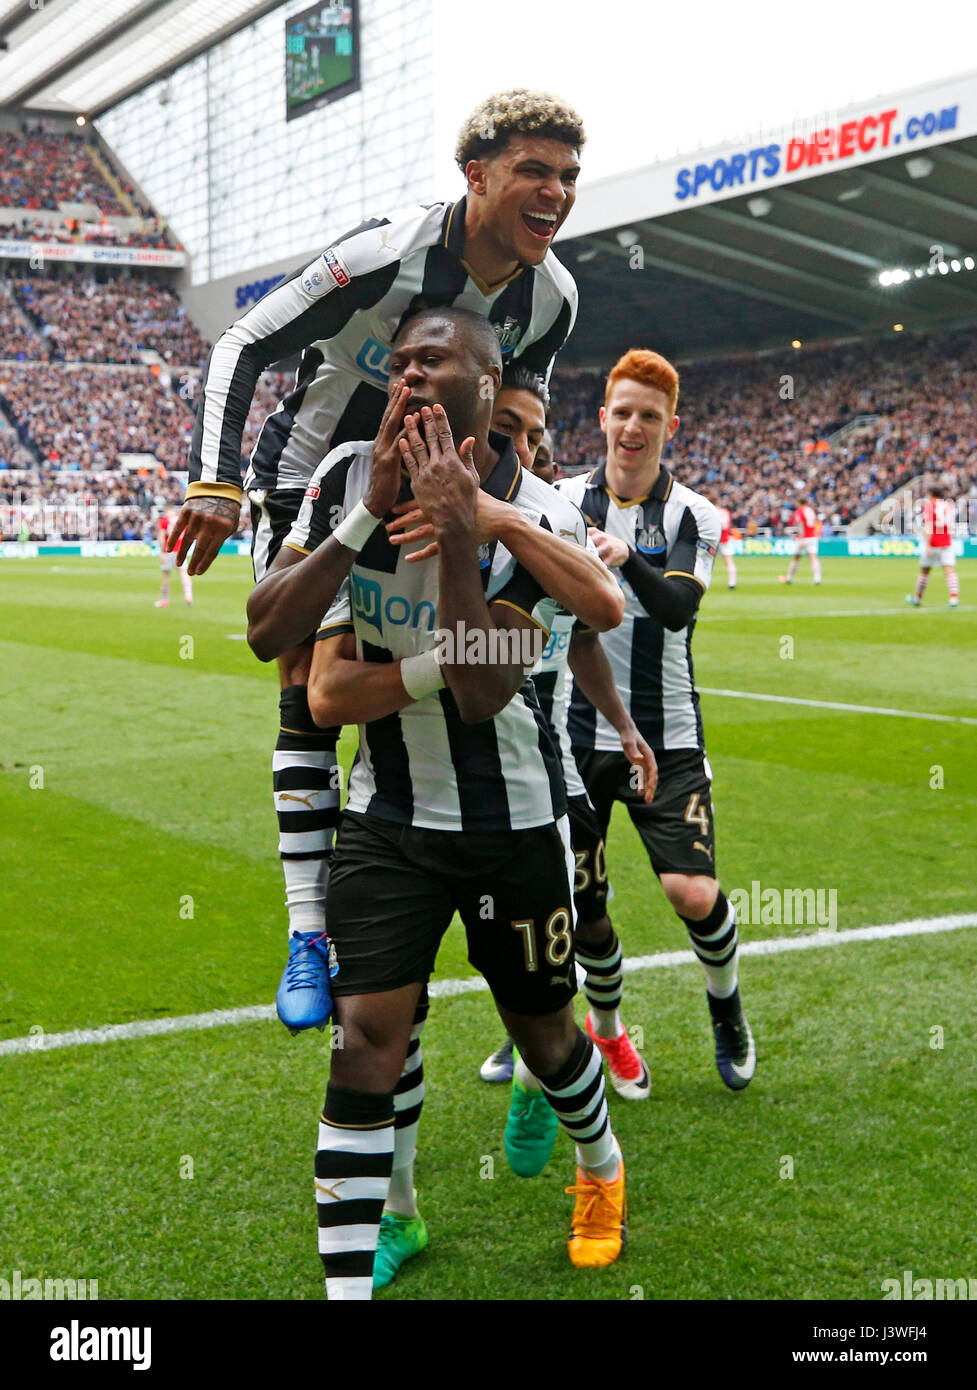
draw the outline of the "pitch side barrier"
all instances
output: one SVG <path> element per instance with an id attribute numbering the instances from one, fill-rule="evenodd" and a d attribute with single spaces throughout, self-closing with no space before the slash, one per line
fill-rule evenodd
<path id="1" fill-rule="evenodd" d="M 71 556 L 94 558 L 130 558 L 159 556 L 158 546 L 136 541 L 64 542 L 8 542 L 0 542 L 0 557 L 17 559 Z M 919 539 L 911 536 L 880 535 L 845 538 L 838 537 L 822 538 L 819 542 L 819 556 L 824 557 L 918 557 Z M 734 555 L 790 557 L 794 552 L 795 542 L 793 536 L 735 538 L 732 542 Z M 959 559 L 977 558 L 977 537 L 953 540 L 954 556 Z M 222 544 L 220 554 L 251 555 L 250 541 L 233 541 Z"/>

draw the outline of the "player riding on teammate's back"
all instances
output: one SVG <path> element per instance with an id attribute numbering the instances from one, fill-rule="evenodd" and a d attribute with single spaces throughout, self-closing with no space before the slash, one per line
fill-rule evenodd
<path id="1" fill-rule="evenodd" d="M 319 258 L 275 288 L 219 338 L 208 362 L 189 459 L 190 486 L 171 541 L 183 560 L 192 541 L 191 575 L 205 572 L 236 523 L 241 494 L 241 438 L 260 371 L 286 355 L 302 352 L 294 390 L 265 421 L 244 482 L 253 508 L 255 577 L 262 578 L 298 514 L 308 482 L 324 455 L 342 442 L 373 438 L 384 410 L 390 346 L 401 324 L 420 307 L 456 305 L 483 315 L 493 324 L 505 362 L 516 360 L 545 377 L 574 323 L 576 285 L 549 248 L 573 204 L 584 132 L 576 112 L 552 96 L 518 89 L 489 98 L 472 114 L 460 133 L 455 157 L 468 182 L 465 197 L 373 217 L 332 243 Z M 326 1017 L 326 958 L 317 945 L 325 929 L 325 884 L 339 801 L 335 749 L 337 732 L 317 729 L 308 710 L 307 685 L 312 647 L 303 634 L 281 657 L 281 732 L 272 765 L 289 917 L 290 959 L 279 995 L 282 1018 L 293 1029 L 320 1025 Z"/>

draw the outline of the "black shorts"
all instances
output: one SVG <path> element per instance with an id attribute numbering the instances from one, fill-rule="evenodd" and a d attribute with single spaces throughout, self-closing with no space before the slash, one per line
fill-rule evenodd
<path id="1" fill-rule="evenodd" d="M 571 842 L 575 860 L 574 903 L 578 921 L 589 923 L 598 921 L 605 915 L 608 892 L 603 829 L 587 795 L 569 796 L 567 802 Z"/>
<path id="2" fill-rule="evenodd" d="M 305 496 L 305 488 L 289 488 L 277 490 L 253 489 L 247 493 L 250 502 L 252 525 L 252 558 L 255 581 L 262 579 L 277 555 L 298 516 Z"/>
<path id="3" fill-rule="evenodd" d="M 576 995 L 569 872 L 563 840 L 556 825 L 493 834 L 420 829 L 348 811 L 342 814 L 327 891 L 327 919 L 340 970 L 330 984 L 335 996 L 384 992 L 429 979 L 440 943 L 456 909 L 466 928 L 469 962 L 485 977 L 497 1001 L 511 1011 L 536 1017 L 555 1013 Z"/>
<path id="4" fill-rule="evenodd" d="M 600 828 L 605 837 L 614 801 L 624 803 L 649 855 L 655 874 L 676 873 L 716 877 L 710 769 L 702 749 L 655 750 L 660 775 L 653 802 L 645 804 L 633 784 L 632 767 L 624 753 L 579 749 L 573 749 L 584 782 L 596 812 Z"/>

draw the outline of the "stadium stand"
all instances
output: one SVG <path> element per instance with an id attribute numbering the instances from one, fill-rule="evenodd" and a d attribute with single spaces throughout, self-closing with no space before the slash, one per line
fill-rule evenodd
<path id="1" fill-rule="evenodd" d="M 799 501 L 816 492 L 820 508 L 835 527 L 847 525 L 905 481 L 924 471 L 941 476 L 957 493 L 977 492 L 977 406 L 973 385 L 977 363 L 977 341 L 970 331 L 933 337 L 900 337 L 873 343 L 861 341 L 808 350 L 686 365 L 681 369 L 680 428 L 665 457 L 668 464 L 688 486 L 707 492 L 719 491 L 737 526 L 749 532 L 764 528 L 781 529 Z M 603 441 L 596 415 L 603 398 L 603 373 L 556 368 L 551 385 L 559 464 L 567 472 L 579 471 L 601 457 Z"/>
<path id="2" fill-rule="evenodd" d="M 743 532 L 781 531 L 797 503 L 815 493 L 825 523 L 835 529 L 845 526 L 910 478 L 926 471 L 956 496 L 977 495 L 977 410 L 972 383 L 977 373 L 977 341 L 966 331 L 931 337 L 904 335 L 874 342 L 859 340 L 825 347 L 683 365 L 680 429 L 665 459 L 689 486 L 719 494 Z M 0 470 L 17 471 L 18 496 L 88 496 L 99 503 L 99 539 L 126 539 L 150 522 L 160 507 L 180 501 L 186 454 L 208 345 L 190 322 L 174 289 L 149 276 L 60 268 L 57 277 L 17 273 L 0 279 Z M 592 466 L 604 453 L 597 415 L 603 392 L 603 372 L 557 366 L 551 383 L 558 458 L 564 473 Z M 243 439 L 242 466 L 265 419 L 291 387 L 291 373 L 268 372 L 260 379 Z M 146 455 L 163 469 L 163 479 L 120 472 L 120 455 Z"/>
<path id="3" fill-rule="evenodd" d="M 57 133 L 36 122 L 24 121 L 20 133 L 0 130 L 0 238 L 162 249 L 177 246 L 152 208 L 140 201 L 136 189 L 113 164 L 108 152 L 98 148 L 92 139 L 76 133 Z M 79 210 L 86 207 L 98 214 L 96 218 L 82 216 Z M 122 219 L 118 226 L 111 219 Z"/>
<path id="4" fill-rule="evenodd" d="M 11 276 L 7 281 L 16 303 L 46 342 L 51 360 L 139 364 L 142 352 L 155 351 L 170 364 L 202 367 L 208 348 L 187 316 L 175 290 L 148 279 L 123 274 L 98 283 L 90 271 L 66 271 L 57 279 Z"/>

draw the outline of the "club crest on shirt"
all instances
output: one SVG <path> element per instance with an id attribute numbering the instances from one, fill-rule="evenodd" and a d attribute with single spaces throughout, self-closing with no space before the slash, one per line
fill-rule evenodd
<path id="1" fill-rule="evenodd" d="M 636 531 L 634 544 L 636 549 L 642 553 L 647 554 L 663 553 L 666 549 L 666 538 L 658 526 L 646 527 L 641 528 Z"/>
<path id="2" fill-rule="evenodd" d="M 490 565 L 491 561 L 491 548 L 489 543 L 483 543 L 478 546 L 477 553 L 479 568 L 484 569 Z"/>
<path id="3" fill-rule="evenodd" d="M 504 354 L 513 351 L 522 334 L 522 328 L 518 321 L 511 316 L 507 316 L 502 324 L 496 323 L 493 326 L 499 341 L 500 350 Z"/>

